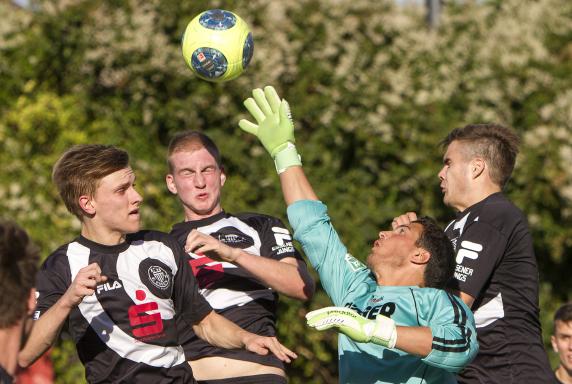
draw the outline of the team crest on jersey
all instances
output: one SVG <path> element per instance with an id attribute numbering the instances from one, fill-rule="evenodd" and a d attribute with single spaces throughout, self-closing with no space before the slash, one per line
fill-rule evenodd
<path id="1" fill-rule="evenodd" d="M 139 263 L 139 275 L 141 280 L 150 291 L 156 296 L 160 298 L 170 298 L 172 286 L 172 272 L 170 268 L 159 260 L 148 258 Z"/>
<path id="2" fill-rule="evenodd" d="M 147 271 L 149 279 L 154 286 L 158 288 L 163 290 L 169 287 L 170 281 L 170 276 L 164 269 L 159 266 L 150 266 Z"/>
<path id="3" fill-rule="evenodd" d="M 234 227 L 228 226 L 229 227 L 224 227 L 215 232 L 210 234 L 210 235 L 214 237 L 225 244 L 232 247 L 244 249 L 248 248 L 254 245 L 254 240 L 249 236 Z"/>
<path id="4" fill-rule="evenodd" d="M 355 272 L 361 269 L 366 268 L 364 264 L 351 255 L 352 254 L 347 253 L 344 258 L 346 262 L 349 266 L 352 271 Z"/>

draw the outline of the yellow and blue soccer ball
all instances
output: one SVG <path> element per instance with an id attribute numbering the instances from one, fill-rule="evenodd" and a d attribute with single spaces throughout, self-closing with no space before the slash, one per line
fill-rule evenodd
<path id="1" fill-rule="evenodd" d="M 246 22 L 233 12 L 219 9 L 213 9 L 202 12 L 190 21 L 183 35 L 182 44 L 183 55 L 187 64 L 197 76 L 207 81 L 220 82 L 231 80 L 239 76 L 248 65 L 252 57 L 254 48 L 252 35 Z"/>

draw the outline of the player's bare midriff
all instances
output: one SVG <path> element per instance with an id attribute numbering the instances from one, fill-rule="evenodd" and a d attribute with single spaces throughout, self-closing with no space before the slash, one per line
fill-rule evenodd
<path id="1" fill-rule="evenodd" d="M 272 374 L 285 376 L 284 370 L 280 368 L 263 365 L 258 363 L 221 357 L 208 357 L 192 361 L 188 361 L 192 368 L 195 379 L 200 380 L 214 380 L 235 377 L 247 376 L 265 374 Z"/>

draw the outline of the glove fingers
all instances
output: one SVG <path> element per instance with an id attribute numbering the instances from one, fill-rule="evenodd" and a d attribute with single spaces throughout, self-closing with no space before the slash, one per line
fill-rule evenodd
<path id="1" fill-rule="evenodd" d="M 280 118 L 281 121 L 288 121 L 289 125 L 293 132 L 293 124 L 291 112 L 289 105 L 289 104 L 286 100 L 282 100 L 279 106 L 279 110 Z M 331 307 L 334 308 L 336 307 Z"/>
<path id="2" fill-rule="evenodd" d="M 259 108 L 261 109 L 265 116 L 269 116 L 273 114 L 272 110 L 264 93 L 262 89 L 256 88 L 258 89 L 253 90 L 253 96 Z"/>
<path id="3" fill-rule="evenodd" d="M 252 98 L 248 98 L 243 103 L 246 108 L 259 124 L 266 119 L 265 115 L 261 109 L 259 107 L 256 101 Z"/>
<path id="4" fill-rule="evenodd" d="M 281 104 L 281 100 L 274 87 L 270 86 L 265 86 L 264 91 L 266 98 L 269 103 L 273 113 L 277 113 L 279 110 Z"/>
<path id="5" fill-rule="evenodd" d="M 332 307 L 326 307 L 308 312 L 305 316 L 307 320 L 308 321 L 309 321 L 323 314 L 325 314 L 327 313 L 335 307 L 331 306 Z"/>
<path id="6" fill-rule="evenodd" d="M 246 132 L 254 135 L 257 136 L 258 130 L 258 125 L 255 124 L 247 120 L 243 119 L 241 119 L 238 124 L 241 129 Z"/>

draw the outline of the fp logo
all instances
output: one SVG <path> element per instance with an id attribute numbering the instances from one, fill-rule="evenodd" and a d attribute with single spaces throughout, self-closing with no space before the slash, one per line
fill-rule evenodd
<path id="1" fill-rule="evenodd" d="M 461 242 L 461 247 L 458 252 L 456 258 L 456 264 L 462 264 L 464 258 L 477 259 L 479 255 L 478 252 L 482 251 L 483 246 L 480 244 L 465 240 Z"/>

